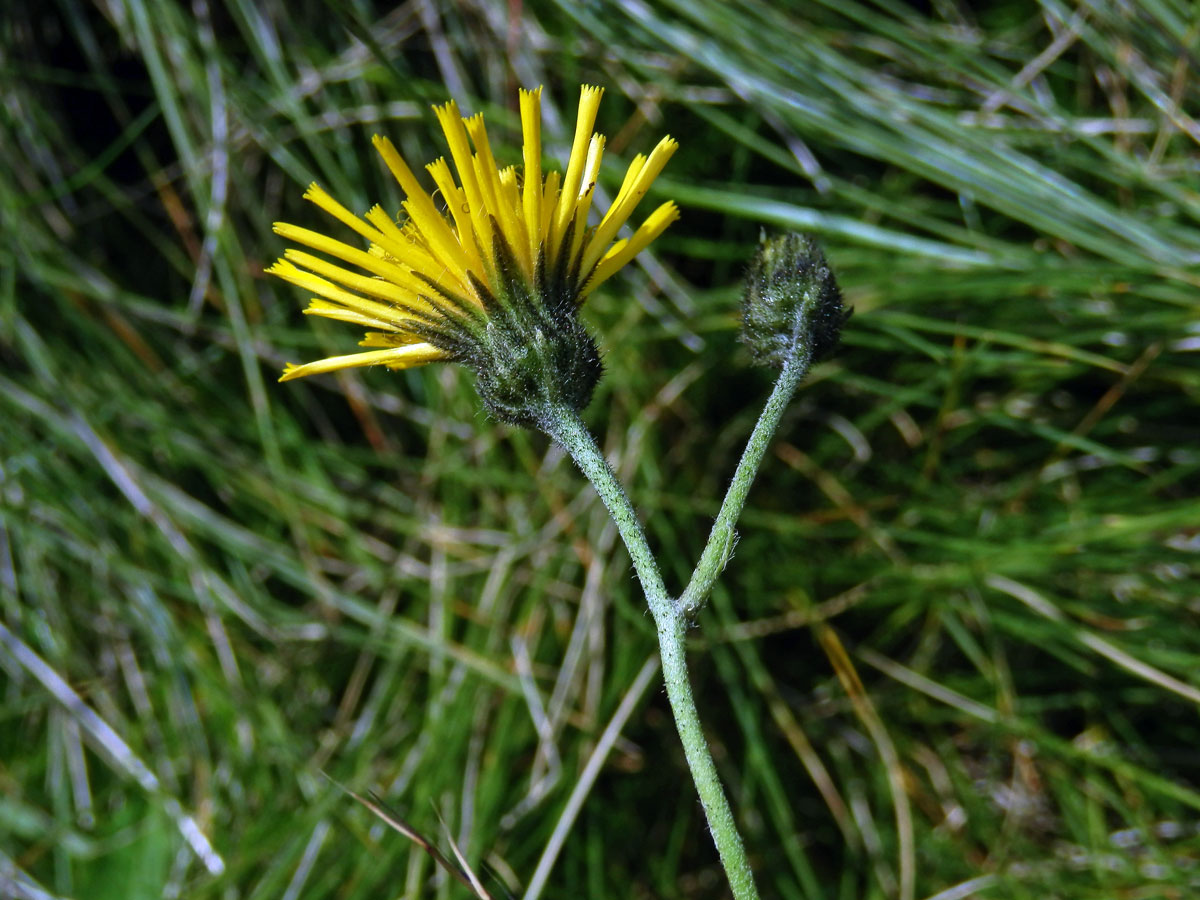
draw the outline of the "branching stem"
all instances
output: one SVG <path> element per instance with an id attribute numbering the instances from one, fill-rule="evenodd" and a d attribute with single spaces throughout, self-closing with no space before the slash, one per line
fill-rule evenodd
<path id="1" fill-rule="evenodd" d="M 558 407 L 542 416 L 541 427 L 570 454 L 606 505 L 629 551 L 657 628 L 664 682 L 686 758 L 735 900 L 757 900 L 758 894 L 744 848 L 701 726 L 688 677 L 684 635 L 686 620 L 680 608 L 668 594 L 638 518 L 624 490 L 598 448 L 593 437 L 574 410 Z"/>

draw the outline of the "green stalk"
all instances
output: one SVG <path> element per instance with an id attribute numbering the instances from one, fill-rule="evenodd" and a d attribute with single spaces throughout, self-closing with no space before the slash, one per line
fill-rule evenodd
<path id="1" fill-rule="evenodd" d="M 567 450 L 598 493 L 614 520 L 631 556 L 657 628 L 664 682 L 686 758 L 735 900 L 757 900 L 758 894 L 744 848 L 701 726 L 688 677 L 684 636 L 685 618 L 666 590 L 656 562 L 630 501 L 597 446 L 593 437 L 574 410 L 557 406 L 541 417 L 541 428 Z"/>
<path id="2" fill-rule="evenodd" d="M 735 526 L 763 457 L 785 409 L 808 370 L 810 361 L 807 353 L 799 353 L 784 362 L 780 375 L 748 442 L 713 526 L 707 543 L 690 581 L 678 602 L 679 613 L 685 617 L 697 611 L 706 600 L 716 579 L 730 559 L 736 539 Z"/>

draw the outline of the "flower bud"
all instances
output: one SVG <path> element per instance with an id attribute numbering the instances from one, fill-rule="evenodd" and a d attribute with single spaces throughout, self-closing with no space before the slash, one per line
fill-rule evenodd
<path id="1" fill-rule="evenodd" d="M 764 235 L 746 276 L 742 308 L 743 321 L 742 336 L 756 362 L 781 368 L 787 365 L 798 365 L 805 370 L 813 363 L 830 355 L 838 344 L 841 328 L 852 312 L 843 306 L 841 292 L 820 248 L 812 236 L 792 234 L 768 238 Z"/>

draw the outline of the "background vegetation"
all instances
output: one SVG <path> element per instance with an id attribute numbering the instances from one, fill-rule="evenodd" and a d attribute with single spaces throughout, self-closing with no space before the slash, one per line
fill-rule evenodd
<path id="1" fill-rule="evenodd" d="M 1200 892 L 1200 515 L 1200 326 L 1199 8 L 1183 0 L 767 3 L 712 0 L 357 3 L 61 0 L 8 7 L 0 31 L 0 895 L 46 899 L 460 897 L 469 893 L 342 789 L 370 792 L 445 851 L 453 839 L 494 897 L 521 896 L 548 847 L 562 845 L 543 897 L 722 897 L 723 883 L 656 679 L 647 676 L 655 640 L 626 556 L 591 489 L 547 440 L 486 421 L 464 371 L 358 372 L 277 387 L 281 365 L 349 350 L 354 331 L 299 315 L 306 296 L 261 272 L 281 251 L 272 220 L 329 226 L 299 195 L 314 177 L 355 209 L 400 200 L 368 142 L 382 131 L 415 163 L 444 153 L 428 106 L 451 95 L 488 122 L 515 162 L 517 86 L 546 84 L 548 157 L 562 159 L 581 81 L 607 86 L 600 122 L 620 160 L 672 132 L 683 144 L 656 193 L 679 200 L 685 218 L 588 306 L 609 370 L 588 416 L 628 486 L 675 589 L 682 587 L 770 381 L 736 343 L 738 280 L 762 227 L 819 233 L 856 310 L 839 357 L 820 367 L 789 413 L 751 497 L 736 555 L 693 634 L 698 699 L 767 898 L 1183 898 Z M 607 728 L 620 732 L 576 820 L 563 814 Z"/>

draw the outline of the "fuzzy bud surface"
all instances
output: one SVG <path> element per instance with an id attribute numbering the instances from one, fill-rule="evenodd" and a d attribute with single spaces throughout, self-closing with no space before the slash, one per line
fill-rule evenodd
<path id="1" fill-rule="evenodd" d="M 839 342 L 841 329 L 852 311 L 845 308 L 836 280 L 819 246 L 810 235 L 790 234 L 763 238 L 746 275 L 742 307 L 742 338 L 757 363 L 780 368 L 787 364 L 799 364 L 804 368 L 831 355 Z"/>

